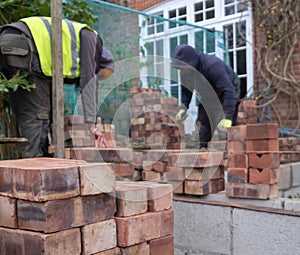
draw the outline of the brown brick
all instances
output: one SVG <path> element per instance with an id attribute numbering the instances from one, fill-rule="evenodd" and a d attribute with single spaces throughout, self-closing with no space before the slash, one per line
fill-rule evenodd
<path id="1" fill-rule="evenodd" d="M 147 188 L 142 186 L 136 185 L 129 185 L 124 182 L 119 181 L 116 185 L 117 208 L 117 211 L 116 216 L 121 217 L 123 217 L 135 215 L 147 212 L 148 208 L 147 198 L 148 194 L 147 193 Z"/>
<path id="2" fill-rule="evenodd" d="M 278 139 L 260 139 L 256 140 L 247 140 L 246 143 L 246 151 L 247 153 L 252 152 L 267 152 L 265 151 L 278 152 L 279 150 L 279 144 Z"/>
<path id="3" fill-rule="evenodd" d="M 244 154 L 228 154 L 228 158 L 227 165 L 228 168 L 248 168 L 248 155 Z"/>
<path id="4" fill-rule="evenodd" d="M 249 173 L 248 172 L 248 168 L 228 168 L 227 171 L 227 181 L 231 183 L 247 183 L 249 176 L 248 178 Z"/>
<path id="5" fill-rule="evenodd" d="M 279 178 L 280 172 L 279 168 L 274 169 L 266 168 L 258 169 L 254 168 L 250 168 L 249 171 L 249 183 L 258 184 L 275 184 L 279 182 Z"/>
<path id="6" fill-rule="evenodd" d="M 132 177 L 134 174 L 134 169 L 135 171 L 134 165 L 125 163 L 115 163 L 114 168 L 115 175 L 121 177 Z"/>
<path id="7" fill-rule="evenodd" d="M 129 247 L 121 248 L 122 254 L 125 255 L 134 255 L 149 255 L 150 253 L 149 248 L 149 244 L 146 242 L 143 243 L 134 245 Z"/>
<path id="8" fill-rule="evenodd" d="M 2 196 L 0 196 L 0 226 L 5 227 L 13 228 L 17 228 L 17 222 L 16 203 L 16 199 L 11 198 Z"/>
<path id="9" fill-rule="evenodd" d="M 189 167 L 204 167 L 222 165 L 223 163 L 223 152 L 188 152 L 184 153 L 176 153 L 169 155 L 169 162 L 170 166 Z"/>
<path id="10" fill-rule="evenodd" d="M 167 164 L 163 162 L 157 161 L 158 162 L 154 162 L 152 166 L 152 168 L 154 171 L 161 172 L 166 172 L 167 166 Z"/>
<path id="11" fill-rule="evenodd" d="M 240 126 L 235 126 L 228 128 L 227 136 L 227 140 L 230 141 L 236 141 L 245 140 L 246 138 L 247 126 L 245 125 L 238 125 Z"/>
<path id="12" fill-rule="evenodd" d="M 172 167 L 168 166 L 167 168 L 166 175 L 167 180 L 182 181 L 185 179 L 185 173 L 184 168 L 180 167 Z"/>
<path id="13" fill-rule="evenodd" d="M 159 255 L 157 254 L 166 255 L 173 255 L 174 253 L 174 238 L 171 234 L 171 236 L 168 236 L 152 240 L 151 239 L 149 243 L 150 247 L 150 255 Z"/>
<path id="14" fill-rule="evenodd" d="M 44 202 L 34 202 L 18 200 L 17 205 L 18 218 L 19 228 L 51 233 L 62 230 L 106 220 L 113 217 L 116 209 L 114 196 L 105 194 L 94 196 L 89 196 L 55 200 Z"/>
<path id="15" fill-rule="evenodd" d="M 151 212 L 144 214 L 122 218 L 116 217 L 117 227 L 118 231 L 117 234 L 118 246 L 125 247 L 133 245 L 154 239 L 170 235 L 173 235 L 174 227 L 174 215 L 172 210 L 166 210 L 159 212 Z M 138 228 L 135 226 L 139 226 Z"/>
<path id="16" fill-rule="evenodd" d="M 184 194 L 184 181 L 178 181 L 170 180 L 169 179 L 168 184 L 171 184 L 173 189 L 173 193 L 176 194 Z"/>
<path id="17" fill-rule="evenodd" d="M 241 183 L 226 183 L 226 195 L 229 197 L 243 198 L 258 199 L 267 199 L 273 197 L 277 197 L 278 189 L 278 188 L 277 184 L 271 184 L 273 185 L 265 184 L 261 184 Z"/>
<path id="18" fill-rule="evenodd" d="M 224 190 L 224 179 L 216 179 L 214 180 L 204 181 L 186 180 L 184 183 L 184 192 L 185 194 L 198 195 L 204 195 L 212 193 L 216 193 L 222 190 Z"/>
<path id="19" fill-rule="evenodd" d="M 222 166 L 214 166 L 216 167 L 197 168 L 191 168 L 193 169 L 186 168 L 185 171 L 185 179 L 188 180 L 195 180 L 202 181 L 214 179 L 224 178 L 224 167 Z"/>
<path id="20" fill-rule="evenodd" d="M 82 238 L 83 254 L 92 254 L 106 250 L 114 248 L 117 246 L 117 233 L 116 228 L 117 230 L 115 219 L 111 219 L 109 220 L 100 222 L 88 225 L 83 226 L 82 229 Z"/>
<path id="21" fill-rule="evenodd" d="M 33 255 L 38 255 L 42 254 L 49 255 L 53 254 L 60 255 L 70 254 L 79 255 L 81 254 L 81 243 L 80 232 L 79 228 L 75 228 L 58 232 L 51 234 L 46 234 L 35 232 L 14 229 L 14 230 L 6 228 L 0 228 L 0 254 L 17 254 L 24 255 L 28 254 Z"/>
<path id="22" fill-rule="evenodd" d="M 237 141 L 237 140 L 235 141 L 228 141 L 227 144 L 227 148 L 228 154 L 242 154 L 246 153 L 246 142 L 245 140 L 241 140 Z"/>
<path id="23" fill-rule="evenodd" d="M 80 185 L 80 191 L 82 196 L 87 195 L 92 195 L 104 193 L 109 193 L 113 191 L 115 187 L 115 180 L 114 165 L 109 163 L 87 163 L 79 165 Z"/>
<path id="24" fill-rule="evenodd" d="M 11 174 L 4 178 L 4 188 L 8 193 L 12 189 L 12 194 L 5 193 L 16 198 L 34 201 L 42 201 L 72 197 L 78 195 L 80 191 L 79 184 L 78 165 L 84 162 L 74 160 L 50 158 L 34 158 L 32 159 L 28 159 L 10 160 L 0 161 L 0 169 L 10 169 L 13 175 L 13 182 L 9 185 L 13 185 L 13 187 L 8 187 L 9 183 L 11 179 Z M 0 171 L 1 172 L 8 172 L 6 171 Z"/>
<path id="25" fill-rule="evenodd" d="M 10 167 L 1 166 L 1 162 L 3 162 L 2 160 L 0 163 L 0 195 L 7 196 L 13 196 L 14 183 L 13 182 L 13 170 L 12 166 Z"/>
<path id="26" fill-rule="evenodd" d="M 254 168 L 260 169 L 269 168 L 279 168 L 280 164 L 280 158 L 279 153 L 249 153 L 248 157 L 249 159 L 249 167 Z"/>
<path id="27" fill-rule="evenodd" d="M 143 171 L 142 174 L 142 180 L 147 181 L 157 181 L 155 182 L 161 181 L 162 177 L 162 173 L 154 171 Z"/>
<path id="28" fill-rule="evenodd" d="M 108 250 L 102 251 L 98 253 L 93 254 L 96 255 L 124 255 L 120 247 L 116 247 Z"/>
<path id="29" fill-rule="evenodd" d="M 260 124 L 251 124 L 247 125 L 247 135 L 246 139 L 248 140 L 257 139 L 278 139 L 279 134 L 278 129 L 278 124 L 274 123 L 264 123 Z"/>

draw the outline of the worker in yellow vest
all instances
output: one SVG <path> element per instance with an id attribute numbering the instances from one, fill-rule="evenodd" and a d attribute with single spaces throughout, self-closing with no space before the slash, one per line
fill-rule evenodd
<path id="1" fill-rule="evenodd" d="M 9 92 L 12 109 L 16 116 L 19 126 L 21 135 L 29 140 L 22 144 L 22 157 L 25 158 L 48 156 L 48 132 L 51 119 L 51 88 L 52 80 L 51 35 L 51 18 L 47 17 L 29 17 L 20 20 L 19 22 L 13 23 L 3 26 L 0 32 L 0 71 L 9 79 L 19 71 L 24 71 L 29 72 L 28 80 L 36 84 L 36 88 L 29 91 L 19 89 L 15 92 Z M 108 146 L 102 134 L 96 127 L 97 111 L 97 101 L 98 81 L 106 79 L 111 75 L 114 70 L 114 61 L 110 52 L 103 48 L 103 43 L 101 37 L 87 25 L 72 21 L 66 20 L 62 20 L 62 34 L 63 74 L 65 83 L 77 83 L 80 89 L 85 119 L 91 133 L 99 143 L 98 146 Z"/>

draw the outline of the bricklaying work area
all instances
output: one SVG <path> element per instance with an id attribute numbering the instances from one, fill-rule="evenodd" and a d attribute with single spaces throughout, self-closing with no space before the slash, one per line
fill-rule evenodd
<path id="1" fill-rule="evenodd" d="M 110 148 L 98 148 L 88 132 L 82 115 L 68 115 L 65 121 L 65 159 L 49 158 L 6 160 L 0 161 L 0 254 L 33 254 L 49 254 L 148 255 L 199 254 L 239 254 L 233 252 L 235 232 L 227 230 L 232 226 L 228 223 L 236 220 L 232 211 L 249 210 L 253 212 L 270 214 L 299 216 L 300 207 L 297 200 L 280 200 L 278 196 L 287 194 L 292 189 L 296 192 L 300 182 L 299 155 L 299 138 L 279 137 L 278 126 L 273 123 L 253 123 L 253 105 L 248 102 L 243 103 L 238 125 L 228 129 L 227 140 L 209 142 L 208 151 L 200 151 L 192 147 L 184 132 L 184 125 L 173 120 L 179 107 L 176 100 L 163 97 L 159 90 L 135 88 L 132 92 L 132 100 L 130 104 L 130 135 L 125 142 L 128 146 L 119 145 L 120 137 L 115 131 L 114 124 L 102 124 L 99 119 L 97 125 L 110 145 Z M 220 240 L 213 235 L 215 224 L 222 227 L 222 234 L 218 229 Z M 209 240 L 213 240 L 220 244 L 208 246 Z M 219 211 L 224 213 L 224 222 L 221 216 L 214 213 Z M 194 236 L 203 238 L 193 244 Z M 203 213 L 211 216 L 207 218 L 199 215 Z M 247 222 L 243 218 L 240 224 Z"/>

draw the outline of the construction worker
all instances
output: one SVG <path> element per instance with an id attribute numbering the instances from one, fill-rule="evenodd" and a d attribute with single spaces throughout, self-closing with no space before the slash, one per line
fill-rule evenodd
<path id="1" fill-rule="evenodd" d="M 22 158 L 27 158 L 48 156 L 48 138 L 49 126 L 51 119 L 51 84 L 52 70 L 51 47 L 51 18 L 47 17 L 29 17 L 20 20 L 19 22 L 13 23 L 3 26 L 0 32 L 0 71 L 9 79 L 18 72 L 25 71 L 29 73 L 28 77 L 28 81 L 35 83 L 36 88 L 29 91 L 23 89 L 19 89 L 15 92 L 10 91 L 9 95 L 12 108 L 15 114 L 20 130 L 20 135 L 29 141 L 21 144 Z M 81 94 L 85 121 L 87 123 L 92 136 L 98 141 L 98 146 L 107 145 L 103 135 L 96 127 L 98 80 L 106 79 L 111 75 L 114 70 L 114 62 L 113 58 L 109 52 L 103 48 L 102 40 L 98 34 L 86 25 L 80 23 L 67 20 L 62 20 L 62 32 L 63 74 L 65 83 L 75 83 L 79 86 Z"/>
<path id="2" fill-rule="evenodd" d="M 198 112 L 197 121 L 200 126 L 199 131 L 200 149 L 205 150 L 209 141 L 212 139 L 212 135 L 217 127 L 220 132 L 226 132 L 229 127 L 236 124 L 238 101 L 235 86 L 235 74 L 231 67 L 227 65 L 221 60 L 214 56 L 205 54 L 188 45 L 178 45 L 174 50 L 172 66 L 180 70 L 181 78 L 181 102 L 182 104 L 179 111 L 176 116 L 176 121 L 184 120 L 194 91 L 198 93 L 200 100 L 198 107 Z"/>

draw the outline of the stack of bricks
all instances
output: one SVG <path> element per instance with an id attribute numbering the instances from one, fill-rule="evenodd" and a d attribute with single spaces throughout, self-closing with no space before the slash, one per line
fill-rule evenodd
<path id="1" fill-rule="evenodd" d="M 104 163 L 88 163 L 84 161 L 63 159 L 41 158 L 39 159 L 25 159 L 0 162 L 0 254 L 71 254 L 85 255 L 89 254 L 110 255 L 134 254 L 138 255 L 163 254 L 169 255 L 173 254 L 173 231 L 174 223 L 172 205 L 172 186 L 144 183 L 118 183 L 115 179 L 112 164 Z"/>
<path id="2" fill-rule="evenodd" d="M 257 110 L 256 101 L 254 100 L 243 100 L 239 105 L 237 117 L 237 123 L 238 125 L 249 124 L 253 124 L 257 123 Z"/>
<path id="3" fill-rule="evenodd" d="M 227 140 L 228 158 L 227 167 L 228 175 L 227 173 L 226 193 L 228 197 L 262 199 L 274 198 L 278 196 L 279 168 L 280 164 L 279 155 L 278 128 L 277 124 L 266 123 L 264 124 L 253 124 L 236 126 L 229 128 L 228 133 Z"/>
<path id="4" fill-rule="evenodd" d="M 279 138 L 279 142 L 280 158 L 280 162 L 282 163 L 286 163 L 295 162 L 299 161 L 300 155 L 300 137 L 281 137 L 283 138 Z"/>
<path id="5" fill-rule="evenodd" d="M 84 115 L 67 115 L 65 122 L 65 147 L 94 147 L 96 146 L 94 137 L 90 133 L 88 124 L 84 123 Z M 96 126 L 103 134 L 109 145 L 112 146 L 115 144 L 114 135 L 114 125 L 108 124 L 101 124 L 100 118 L 98 118 Z"/>
<path id="6" fill-rule="evenodd" d="M 190 152 L 170 153 L 168 157 L 168 161 L 169 165 L 167 170 L 166 175 L 167 182 L 173 186 L 173 192 L 177 194 L 204 195 L 213 193 L 217 193 L 224 190 L 225 184 L 224 175 L 223 152 Z"/>
<path id="7" fill-rule="evenodd" d="M 148 149 L 152 148 L 161 149 L 180 149 L 182 145 L 182 138 L 184 133 L 183 124 L 175 122 L 175 117 L 179 109 L 177 98 L 171 98 L 163 97 L 160 90 L 135 87 L 130 90 L 131 97 L 130 101 L 131 135 L 132 144 L 137 148 Z"/>

